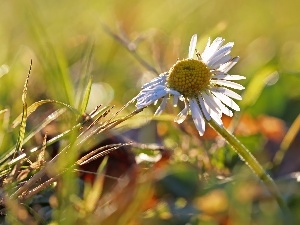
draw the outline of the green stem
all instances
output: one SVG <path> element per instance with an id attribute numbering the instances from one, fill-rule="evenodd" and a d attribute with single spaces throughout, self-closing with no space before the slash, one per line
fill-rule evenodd
<path id="1" fill-rule="evenodd" d="M 281 208 L 284 212 L 288 212 L 289 210 L 276 185 L 272 178 L 269 176 L 260 164 L 256 159 L 250 152 L 237 138 L 227 131 L 224 127 L 220 127 L 214 120 L 209 120 L 211 121 L 207 121 L 211 127 L 217 131 L 226 141 L 229 145 L 231 145 L 237 153 L 246 163 L 250 168 L 261 180 L 266 186 L 270 192 L 276 200 Z"/>

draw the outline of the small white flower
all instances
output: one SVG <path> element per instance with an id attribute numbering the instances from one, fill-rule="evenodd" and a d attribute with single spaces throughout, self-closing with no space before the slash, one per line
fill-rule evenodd
<path id="1" fill-rule="evenodd" d="M 156 116 L 163 111 L 171 95 L 173 99 L 173 105 L 177 106 L 178 100 L 184 101 L 185 105 L 184 109 L 178 114 L 174 121 L 180 124 L 184 121 L 189 113 L 191 114 L 196 127 L 201 137 L 204 133 L 205 129 L 205 120 L 209 120 L 213 119 L 219 126 L 223 126 L 221 118 L 223 114 L 230 116 L 234 115 L 231 110 L 240 111 L 239 107 L 232 99 L 240 100 L 243 98 L 229 88 L 240 90 L 244 89 L 243 86 L 231 81 L 245 79 L 245 76 L 235 75 L 229 75 L 227 72 L 238 62 L 239 57 L 233 58 L 229 55 L 234 44 L 232 41 L 222 46 L 224 39 L 218 37 L 211 44 L 209 39 L 207 45 L 202 53 L 196 52 L 197 35 L 193 35 L 190 42 L 188 58 L 176 62 L 169 71 L 161 74 L 156 78 L 145 84 L 140 92 L 136 97 L 136 107 L 139 109 L 146 107 L 162 98 L 162 102 L 155 113 Z M 192 59 L 195 51 L 197 59 Z"/>

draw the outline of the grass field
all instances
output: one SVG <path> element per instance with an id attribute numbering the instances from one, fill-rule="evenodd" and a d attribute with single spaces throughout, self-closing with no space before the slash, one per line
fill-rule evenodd
<path id="1" fill-rule="evenodd" d="M 300 151 L 300 39 L 299 12 L 300 2 L 295 0 L 259 1 L 190 0 L 142 1 L 94 1 L 20 1 L 2 1 L 0 9 L 0 216 L 0 224 L 101 224 L 124 225 L 149 224 L 260 225 L 299 224 L 300 194 L 299 189 Z M 184 105 L 173 107 L 169 103 L 161 116 L 152 116 L 158 106 L 150 106 L 137 111 L 133 98 L 141 91 L 141 86 L 170 69 L 177 61 L 188 57 L 190 40 L 193 34 L 199 35 L 196 50 L 203 51 L 208 38 L 224 37 L 225 42 L 235 42 L 230 55 L 240 57 L 239 62 L 230 70 L 230 74 L 246 76 L 245 80 L 237 81 L 246 88 L 236 92 L 244 98 L 237 102 L 241 110 L 234 113 L 233 117 L 223 116 L 222 121 L 225 126 L 239 141 L 236 146 L 221 132 L 219 136 L 207 123 L 204 135 L 200 137 L 190 115 L 183 123 L 178 124 L 173 121 Z M 255 158 L 259 166 L 265 170 L 269 177 L 264 177 L 253 163 L 238 150 L 241 142 Z"/>

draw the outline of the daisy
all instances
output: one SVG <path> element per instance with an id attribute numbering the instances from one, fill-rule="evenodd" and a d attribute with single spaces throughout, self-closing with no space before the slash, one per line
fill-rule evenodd
<path id="1" fill-rule="evenodd" d="M 224 39 L 218 37 L 211 43 L 209 38 L 204 51 L 200 54 L 196 49 L 197 39 L 197 35 L 193 35 L 190 42 L 188 58 L 176 62 L 169 71 L 161 74 L 156 78 L 142 86 L 142 89 L 136 97 L 136 107 L 139 109 L 146 107 L 153 103 L 156 104 L 157 100 L 162 99 L 162 101 L 155 113 L 155 115 L 161 114 L 171 96 L 175 107 L 179 100 L 184 102 L 185 106 L 181 112 L 177 116 L 174 121 L 179 124 L 183 122 L 190 113 L 201 137 L 205 131 L 205 121 L 214 120 L 219 126 L 223 126 L 221 118 L 223 113 L 231 117 L 233 115 L 232 110 L 240 111 L 239 106 L 231 99 L 240 100 L 243 98 L 239 95 L 230 89 L 243 90 L 243 86 L 231 81 L 245 79 L 245 76 L 235 75 L 229 75 L 227 72 L 238 62 L 239 57 L 233 58 L 229 55 L 234 44 L 233 41 L 223 45 Z M 196 59 L 193 58 L 195 53 Z"/>

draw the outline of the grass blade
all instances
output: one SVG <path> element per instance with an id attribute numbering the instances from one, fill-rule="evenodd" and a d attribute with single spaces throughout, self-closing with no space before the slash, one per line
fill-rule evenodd
<path id="1" fill-rule="evenodd" d="M 30 75 L 32 67 L 32 59 L 31 61 L 29 71 L 27 76 L 25 82 L 23 90 L 22 99 L 23 106 L 23 110 L 20 123 L 19 136 L 16 145 L 16 149 L 15 154 L 20 151 L 22 147 L 25 134 L 26 125 L 27 117 L 27 105 L 26 101 L 28 85 Z"/>
<path id="2" fill-rule="evenodd" d="M 87 107 L 90 95 L 92 84 L 92 78 L 90 75 L 89 80 L 84 93 L 82 99 L 79 111 L 80 111 L 80 112 L 82 115 L 85 111 Z"/>
<path id="3" fill-rule="evenodd" d="M 65 107 L 70 110 L 75 114 L 77 115 L 81 115 L 78 111 L 78 110 L 71 106 L 65 103 L 59 101 L 48 99 L 46 100 L 41 100 L 37 102 L 34 103 L 27 108 L 27 112 L 28 116 L 34 112 L 38 107 L 47 103 L 54 103 Z M 19 125 L 22 121 L 22 114 L 21 114 L 13 121 L 12 126 L 14 128 Z"/>

